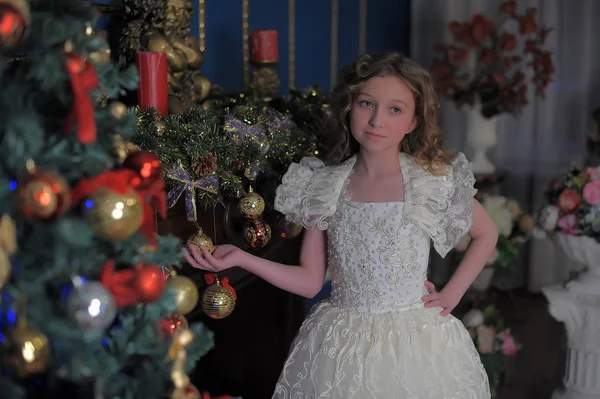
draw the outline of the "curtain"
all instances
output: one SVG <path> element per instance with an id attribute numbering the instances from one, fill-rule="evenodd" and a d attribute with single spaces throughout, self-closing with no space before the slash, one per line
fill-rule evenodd
<path id="1" fill-rule="evenodd" d="M 529 96 L 529 104 L 518 118 L 504 114 L 500 119 L 498 129 L 498 145 L 489 153 L 489 157 L 499 169 L 507 172 L 507 178 L 498 188 L 499 193 L 516 199 L 529 213 L 536 213 L 545 205 L 544 190 L 553 179 L 573 162 L 584 162 L 585 142 L 593 110 L 600 106 L 600 50 L 600 0 L 518 0 L 518 12 L 522 13 L 527 7 L 537 7 L 537 22 L 554 29 L 546 41 L 546 47 L 552 51 L 556 71 L 544 99 Z M 447 23 L 452 20 L 465 21 L 478 12 L 493 18 L 498 12 L 501 0 L 413 0 L 411 10 L 411 57 L 428 69 L 434 57 L 433 46 L 437 43 L 450 41 Z M 537 238 L 531 241 L 524 252 L 519 266 L 510 278 L 512 286 L 525 286 L 532 292 L 539 292 L 542 287 L 564 282 L 572 271 L 580 270 L 580 265 L 573 264 L 550 239 Z M 444 147 L 464 151 L 468 158 L 470 154 L 466 144 L 465 115 L 450 102 L 442 100 L 439 121 L 443 131 Z M 447 278 L 450 271 L 449 262 L 434 258 L 431 279 L 441 281 Z"/>

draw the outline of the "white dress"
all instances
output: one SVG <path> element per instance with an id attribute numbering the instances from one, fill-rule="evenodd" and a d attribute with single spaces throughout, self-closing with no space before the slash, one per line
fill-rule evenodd
<path id="1" fill-rule="evenodd" d="M 438 254 L 445 256 L 471 227 L 473 213 L 474 177 L 463 154 L 457 156 L 446 176 L 436 177 L 419 167 L 409 155 L 400 154 L 405 190 L 404 202 L 363 203 L 352 201 L 346 189 L 347 183 L 355 162 L 355 156 L 339 166 L 326 166 L 316 158 L 305 158 L 298 164 L 291 165 L 277 191 L 275 207 L 289 219 L 308 228 L 316 226 L 328 233 L 328 265 L 332 278 L 332 296 L 314 306 L 298 333 L 276 386 L 273 398 L 306 399 L 327 398 L 426 399 L 479 399 L 490 398 L 487 376 L 469 334 L 460 322 L 452 316 L 441 317 L 439 308 L 425 309 L 420 298 L 426 293 L 425 283 L 431 240 Z"/>

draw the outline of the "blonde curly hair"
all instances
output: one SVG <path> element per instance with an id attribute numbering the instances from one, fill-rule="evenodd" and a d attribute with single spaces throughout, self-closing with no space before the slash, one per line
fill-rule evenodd
<path id="1" fill-rule="evenodd" d="M 439 107 L 431 78 L 428 72 L 421 66 L 397 52 L 387 52 L 363 55 L 355 62 L 342 68 L 340 75 L 340 81 L 332 93 L 332 117 L 330 121 L 331 132 L 329 137 L 332 141 L 327 159 L 329 164 L 337 164 L 347 159 L 358 152 L 359 144 L 350 132 L 350 112 L 356 97 L 364 83 L 374 76 L 394 76 L 402 80 L 410 89 L 413 94 L 415 105 L 415 116 L 417 120 L 417 125 L 411 133 L 406 135 L 400 144 L 400 151 L 413 156 L 417 163 L 434 175 L 444 175 L 455 154 L 442 151 L 441 131 L 437 123 L 437 111 Z"/>

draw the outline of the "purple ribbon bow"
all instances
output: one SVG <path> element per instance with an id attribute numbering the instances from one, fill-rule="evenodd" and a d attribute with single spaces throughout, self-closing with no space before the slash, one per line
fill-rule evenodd
<path id="1" fill-rule="evenodd" d="M 225 133 L 232 141 L 237 146 L 239 146 L 247 139 L 251 140 L 258 148 L 261 155 L 266 154 L 270 148 L 270 144 L 264 127 L 258 124 L 249 125 L 232 115 L 225 115 L 225 124 L 224 129 Z"/>
<path id="2" fill-rule="evenodd" d="M 176 164 L 170 167 L 166 172 L 166 177 L 178 182 L 177 186 L 171 189 L 167 195 L 167 204 L 169 208 L 174 206 L 185 191 L 186 216 L 188 221 L 197 221 L 197 216 L 196 205 L 195 201 L 196 197 L 196 189 L 201 189 L 213 194 L 217 194 L 219 187 L 219 180 L 217 174 L 213 173 L 193 181 L 185 169 L 179 159 Z"/>

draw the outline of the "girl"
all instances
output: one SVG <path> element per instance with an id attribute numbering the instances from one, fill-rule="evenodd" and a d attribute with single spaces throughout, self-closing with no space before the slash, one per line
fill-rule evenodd
<path id="1" fill-rule="evenodd" d="M 450 313 L 491 256 L 497 240 L 497 232 L 492 221 L 475 199 L 474 176 L 463 154 L 451 155 L 441 150 L 440 131 L 436 123 L 437 104 L 430 76 L 422 67 L 397 53 L 364 55 L 342 71 L 341 84 L 334 90 L 332 105 L 337 125 L 337 141 L 329 167 L 316 158 L 305 158 L 289 167 L 277 192 L 275 208 L 306 228 L 299 266 L 287 266 L 256 257 L 230 245 L 218 246 L 212 255 L 203 248 L 190 248 L 185 257 L 193 267 L 217 272 L 238 265 L 278 287 L 306 297 L 313 297 L 322 288 L 326 267 L 331 268 L 332 296 L 314 307 L 300 329 L 275 389 L 274 398 L 415 398 L 490 398 L 487 377 L 468 332 Z M 430 241 L 443 258 L 466 233 L 472 237 L 470 249 L 446 286 L 438 293 L 425 287 Z"/>

